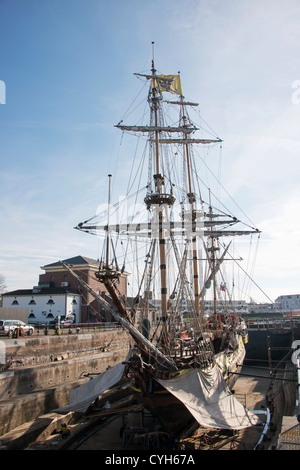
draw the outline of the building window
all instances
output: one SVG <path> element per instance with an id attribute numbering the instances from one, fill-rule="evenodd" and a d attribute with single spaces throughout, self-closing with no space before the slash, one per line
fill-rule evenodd
<path id="1" fill-rule="evenodd" d="M 36 305 L 36 303 L 34 299 L 32 299 L 29 303 L 29 305 Z"/>
<path id="2" fill-rule="evenodd" d="M 19 302 L 15 299 L 12 303 L 12 305 L 19 305 Z"/>
<path id="3" fill-rule="evenodd" d="M 47 304 L 52 305 L 54 305 L 56 303 L 52 300 L 54 299 L 49 299 L 47 303 Z"/>
<path id="4" fill-rule="evenodd" d="M 30 313 L 28 317 L 30 319 L 35 319 L 36 318 L 34 314 L 32 313 Z"/>
<path id="5" fill-rule="evenodd" d="M 73 299 L 72 302 L 73 305 L 77 305 L 77 303 L 76 299 Z"/>

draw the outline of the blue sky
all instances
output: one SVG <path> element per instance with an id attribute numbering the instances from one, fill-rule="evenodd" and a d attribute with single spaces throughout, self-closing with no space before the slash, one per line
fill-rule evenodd
<path id="1" fill-rule="evenodd" d="M 206 120 L 223 140 L 222 182 L 247 214 L 263 232 L 258 251 L 255 274 L 257 281 L 270 298 L 275 299 L 278 295 L 299 293 L 300 261 L 299 183 L 300 129 L 300 106 L 298 102 L 297 83 L 300 79 L 300 4 L 298 0 L 160 0 L 125 0 L 0 0 L 0 78 L 6 87 L 5 104 L 0 104 L 0 148 L 1 162 L 0 185 L 1 231 L 0 273 L 5 276 L 8 289 L 29 288 L 37 284 L 42 265 L 80 254 L 96 258 L 99 254 L 99 240 L 73 230 L 74 225 L 93 214 L 100 203 L 107 199 L 107 173 L 116 171 L 116 152 L 120 134 L 113 126 L 121 119 L 140 86 L 133 72 L 149 71 L 152 51 L 150 41 L 155 41 L 156 64 L 159 71 L 166 74 L 181 72 L 182 84 L 186 96 L 200 103 L 200 110 Z M 267 300 L 258 292 L 252 296 L 259 301 Z"/>

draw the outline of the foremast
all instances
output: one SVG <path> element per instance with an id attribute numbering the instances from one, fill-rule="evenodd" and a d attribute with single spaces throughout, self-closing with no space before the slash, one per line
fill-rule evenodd
<path id="1" fill-rule="evenodd" d="M 155 187 L 155 193 L 146 197 L 145 202 L 148 208 L 154 208 L 157 213 L 158 217 L 159 253 L 160 261 L 161 299 L 161 313 L 162 329 L 161 344 L 165 345 L 168 336 L 167 327 L 168 310 L 167 285 L 166 246 L 166 241 L 164 231 L 164 205 L 172 206 L 175 200 L 175 198 L 170 194 L 163 191 L 164 185 L 164 178 L 161 171 L 161 167 L 159 141 L 159 132 L 158 127 L 159 123 L 158 119 L 159 107 L 159 101 L 158 96 L 159 92 L 156 86 L 155 86 L 157 78 L 153 58 L 152 63 L 152 82 L 150 104 L 151 112 L 154 117 L 155 132 L 154 133 L 155 139 L 154 143 L 155 149 L 155 174 L 153 175 Z"/>

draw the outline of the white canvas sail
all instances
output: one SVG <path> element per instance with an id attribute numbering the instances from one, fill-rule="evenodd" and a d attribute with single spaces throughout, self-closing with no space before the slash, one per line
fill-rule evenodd
<path id="1" fill-rule="evenodd" d="M 64 412 L 75 411 L 84 413 L 93 402 L 101 393 L 110 388 L 118 382 L 122 377 L 124 372 L 125 366 L 123 363 L 120 363 L 108 369 L 104 372 L 98 375 L 85 384 L 77 388 L 70 391 L 69 400 L 69 404 L 64 407 L 54 410 L 54 411 L 59 412 Z"/>
<path id="2" fill-rule="evenodd" d="M 191 371 L 172 379 L 166 380 L 158 380 L 165 388 L 183 403 L 200 425 L 211 428 L 240 430 L 255 425 L 259 423 L 259 418 L 252 412 L 246 409 L 234 396 L 230 391 L 217 365 L 206 370 L 194 369 Z"/>

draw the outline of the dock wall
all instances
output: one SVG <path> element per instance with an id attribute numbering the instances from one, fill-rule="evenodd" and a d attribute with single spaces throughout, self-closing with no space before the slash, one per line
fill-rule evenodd
<path id="1" fill-rule="evenodd" d="M 4 339 L 0 338 L 2 347 L 5 345 L 6 364 L 2 366 L 2 372 L 0 372 L 0 436 L 28 421 L 34 420 L 39 416 L 59 407 L 68 405 L 69 391 L 91 379 L 94 375 L 102 372 L 125 359 L 129 349 L 129 337 L 122 329 L 116 328 L 93 333 L 86 333 L 25 337 L 13 339 Z"/>

